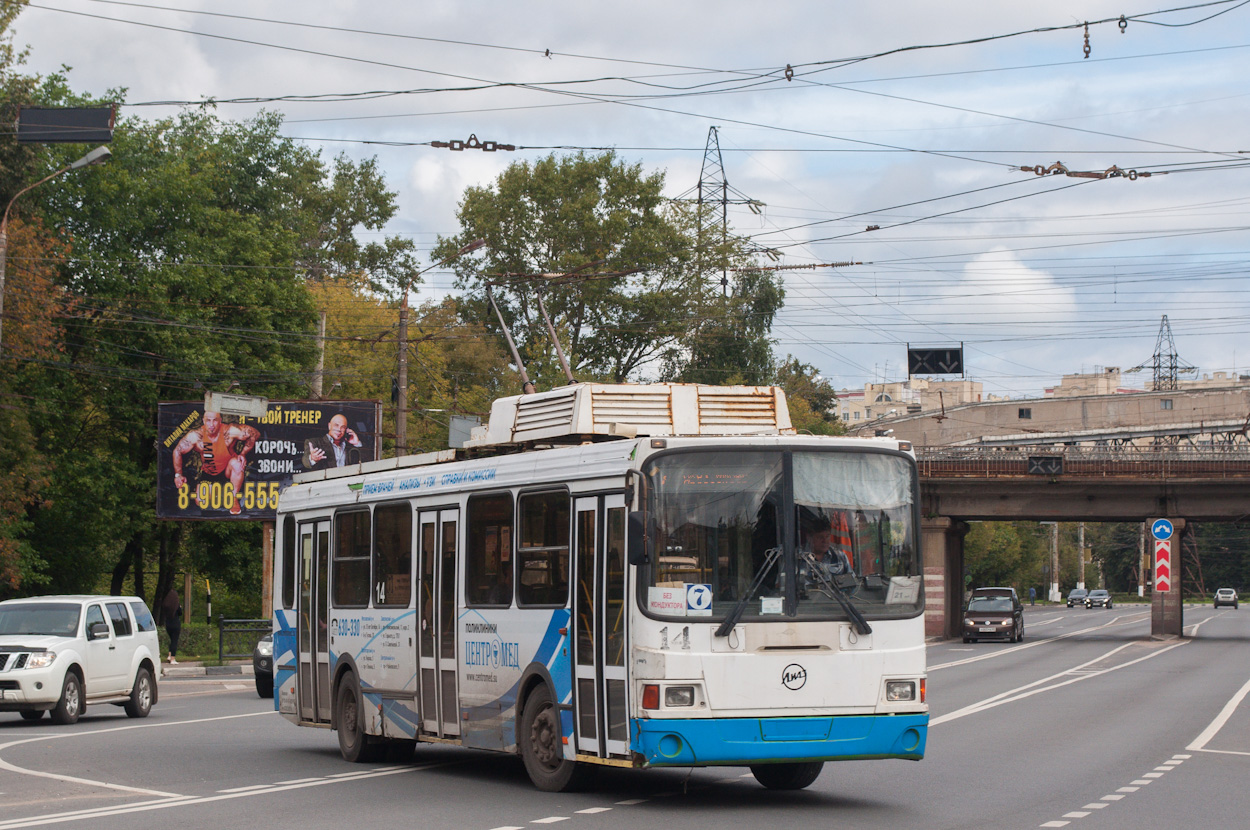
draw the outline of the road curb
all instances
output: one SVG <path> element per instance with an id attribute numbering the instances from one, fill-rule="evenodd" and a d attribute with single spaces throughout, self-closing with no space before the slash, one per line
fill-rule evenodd
<path id="1" fill-rule="evenodd" d="M 176 665 L 163 664 L 161 670 L 161 678 L 182 678 L 212 676 L 254 676 L 252 664 L 241 665 L 207 666 L 181 663 Z"/>

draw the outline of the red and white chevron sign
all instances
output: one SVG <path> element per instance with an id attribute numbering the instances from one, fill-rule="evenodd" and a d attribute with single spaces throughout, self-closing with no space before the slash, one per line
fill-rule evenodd
<path id="1" fill-rule="evenodd" d="M 1155 540 L 1155 552 L 1154 591 L 1161 592 L 1170 592 L 1171 574 L 1171 539 L 1165 540 Z"/>

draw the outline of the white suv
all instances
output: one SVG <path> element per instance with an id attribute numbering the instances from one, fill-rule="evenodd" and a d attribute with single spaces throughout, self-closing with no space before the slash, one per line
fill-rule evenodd
<path id="1" fill-rule="evenodd" d="M 99 596 L 48 596 L 0 602 L 0 711 L 18 711 L 25 720 L 39 720 L 50 709 L 53 722 L 64 724 L 76 723 L 88 703 L 110 703 L 124 707 L 128 717 L 145 718 L 157 699 L 158 638 L 155 621 L 144 601 L 137 597 Z"/>

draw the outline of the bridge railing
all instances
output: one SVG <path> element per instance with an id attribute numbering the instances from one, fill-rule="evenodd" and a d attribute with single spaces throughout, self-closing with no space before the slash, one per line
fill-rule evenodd
<path id="1" fill-rule="evenodd" d="M 1179 479 L 1184 478 L 1244 478 L 1250 475 L 1250 451 L 1245 448 L 1164 448 L 1121 446 L 1065 446 L 1041 445 L 1004 447 L 917 447 L 916 451 L 921 477 L 985 477 L 1040 476 Z"/>

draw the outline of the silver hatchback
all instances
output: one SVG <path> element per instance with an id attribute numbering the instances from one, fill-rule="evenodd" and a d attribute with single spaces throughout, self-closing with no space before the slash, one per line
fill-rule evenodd
<path id="1" fill-rule="evenodd" d="M 1235 589 L 1228 587 L 1217 589 L 1215 594 L 1213 604 L 1215 608 L 1231 605 L 1234 609 L 1238 609 L 1238 597 Z"/>

